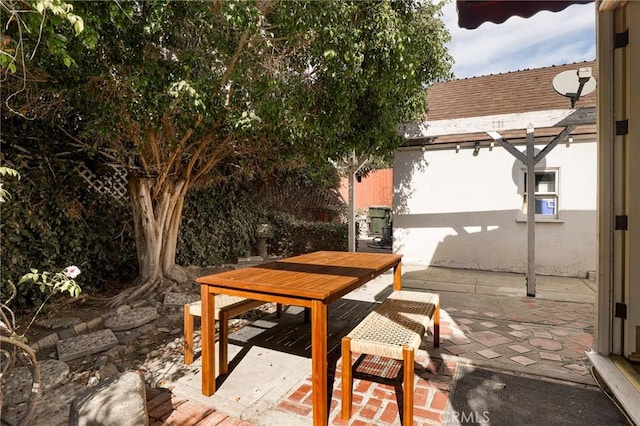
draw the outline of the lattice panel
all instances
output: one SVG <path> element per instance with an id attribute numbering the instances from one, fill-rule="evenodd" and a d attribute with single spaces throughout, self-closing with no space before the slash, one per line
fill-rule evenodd
<path id="1" fill-rule="evenodd" d="M 80 165 L 76 167 L 76 170 L 79 174 L 87 183 L 91 189 L 103 195 L 110 196 L 119 201 L 124 201 L 128 198 L 127 179 L 127 174 L 125 168 L 117 165 L 110 164 L 109 166 L 114 172 L 110 175 L 104 175 L 98 176 L 84 165 Z"/>

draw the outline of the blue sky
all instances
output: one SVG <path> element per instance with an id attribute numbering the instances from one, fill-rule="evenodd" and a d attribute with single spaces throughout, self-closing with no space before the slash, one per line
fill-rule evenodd
<path id="1" fill-rule="evenodd" d="M 452 1 L 443 8 L 443 19 L 452 37 L 452 41 L 448 45 L 449 52 L 455 60 L 453 70 L 457 78 L 462 78 L 557 65 L 594 60 L 596 55 L 595 44 L 595 8 L 594 3 L 583 5 L 573 5 L 560 12 L 553 13 L 545 11 L 539 13 L 530 18 L 513 17 L 499 25 L 488 22 L 473 30 L 458 28 L 455 1 Z"/>

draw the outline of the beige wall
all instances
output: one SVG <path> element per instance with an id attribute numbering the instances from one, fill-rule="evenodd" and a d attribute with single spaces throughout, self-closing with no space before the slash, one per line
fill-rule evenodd
<path id="1" fill-rule="evenodd" d="M 413 149 L 401 150 L 396 153 L 394 167 L 394 252 L 402 253 L 404 263 L 527 273 L 527 238 L 525 217 L 522 213 L 522 175 L 523 165 L 501 147 L 497 146 L 490 150 L 484 147 L 475 158 L 470 149 L 454 150 L 429 150 Z M 561 143 L 545 157 L 539 166 L 559 169 L 559 221 L 536 223 L 536 272 L 545 275 L 583 276 L 596 268 L 596 143 L 593 139 L 568 145 Z"/>

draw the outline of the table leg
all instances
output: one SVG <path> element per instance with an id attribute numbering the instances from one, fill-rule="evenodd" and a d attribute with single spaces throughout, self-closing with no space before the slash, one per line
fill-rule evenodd
<path id="1" fill-rule="evenodd" d="M 313 411 L 313 423 L 315 426 L 328 424 L 328 391 L 327 376 L 328 372 L 327 349 L 327 305 L 320 301 L 313 301 L 311 309 L 312 365 L 312 389 Z"/>
<path id="2" fill-rule="evenodd" d="M 439 347 L 440 343 L 440 301 L 439 296 L 437 300 L 437 301 L 433 318 L 434 324 L 434 347 Z"/>
<path id="3" fill-rule="evenodd" d="M 403 375 L 403 414 L 402 425 L 413 425 L 414 387 L 414 360 L 415 358 L 414 349 L 405 347 L 403 349 L 403 366 L 404 370 Z"/>
<path id="4" fill-rule="evenodd" d="M 201 285 L 201 345 L 202 351 L 201 355 L 202 367 L 202 394 L 206 396 L 211 396 L 216 391 L 215 362 L 215 295 L 210 293 L 207 285 Z"/>
<path id="5" fill-rule="evenodd" d="M 393 291 L 397 291 L 401 290 L 402 285 L 401 284 L 401 263 L 399 263 L 394 267 L 393 282 Z"/>

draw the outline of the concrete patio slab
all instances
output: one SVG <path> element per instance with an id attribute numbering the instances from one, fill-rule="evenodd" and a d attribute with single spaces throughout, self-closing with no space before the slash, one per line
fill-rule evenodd
<path id="1" fill-rule="evenodd" d="M 207 397 L 201 394 L 201 363 L 199 358 L 191 366 L 191 374 L 184 375 L 171 382 L 167 381 L 164 386 L 170 387 L 174 394 L 197 401 L 232 417 L 245 419 L 256 416 L 271 408 L 293 388 L 311 374 L 311 359 L 270 349 L 253 346 L 246 350 L 241 346 L 230 344 L 228 348 L 231 371 L 227 376 L 218 378 L 218 387 L 214 395 Z"/>
<path id="2" fill-rule="evenodd" d="M 476 289 L 476 284 L 472 283 L 465 283 L 443 282 L 424 280 L 406 279 L 408 280 L 403 280 L 403 288 L 412 289 L 420 289 L 438 292 L 443 291 L 465 293 L 474 293 Z"/>

